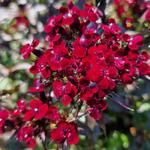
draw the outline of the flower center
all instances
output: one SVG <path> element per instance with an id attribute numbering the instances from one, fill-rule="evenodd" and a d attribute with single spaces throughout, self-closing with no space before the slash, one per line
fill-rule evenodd
<path id="1" fill-rule="evenodd" d="M 34 108 L 34 111 L 37 112 L 38 110 L 38 108 Z"/>

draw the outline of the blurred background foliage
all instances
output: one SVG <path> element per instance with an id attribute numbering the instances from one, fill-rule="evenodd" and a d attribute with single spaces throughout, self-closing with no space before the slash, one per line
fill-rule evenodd
<path id="1" fill-rule="evenodd" d="M 0 107 L 5 106 L 12 108 L 15 107 L 15 102 L 21 97 L 27 98 L 31 96 L 26 93 L 29 85 L 32 84 L 33 75 L 28 72 L 28 69 L 31 65 L 33 57 L 31 60 L 25 62 L 22 58 L 19 51 L 21 45 L 28 42 L 32 41 L 33 37 L 36 37 L 42 40 L 44 36 L 43 31 L 43 25 L 50 16 L 56 14 L 59 7 L 67 4 L 68 0 L 0 0 L 0 70 L 0 97 L 1 105 Z M 112 93 L 111 97 L 108 101 L 109 105 L 109 109 L 105 112 L 103 120 L 98 123 L 98 125 L 94 125 L 93 120 L 88 120 L 87 124 L 89 124 L 88 129 L 94 132 L 89 135 L 92 137 L 84 136 L 80 136 L 81 139 L 78 145 L 70 147 L 70 150 L 142 150 L 150 150 L 150 80 L 147 78 L 141 78 L 135 83 L 124 88 L 118 88 L 117 93 Z M 25 146 L 17 142 L 14 138 L 10 136 L 12 134 L 10 133 L 0 136 L 0 150 L 23 150 L 27 149 Z M 150 32 L 146 32 L 133 30 L 134 31 L 129 30 L 128 32 L 132 34 L 141 33 L 145 39 L 145 45 L 144 49 L 149 51 L 150 47 Z M 118 19 L 113 5 L 113 1 L 107 1 L 107 6 L 105 11 L 107 15 L 113 17 L 121 24 Z M 73 0 L 77 5 L 81 5 L 86 2 L 90 3 L 94 5 L 97 3 L 93 0 Z M 118 100 L 123 103 L 131 107 L 130 110 L 124 108 L 115 102 Z M 55 145 L 49 144 L 50 150 L 55 149 Z M 40 142 L 36 149 L 37 150 L 42 150 Z"/>

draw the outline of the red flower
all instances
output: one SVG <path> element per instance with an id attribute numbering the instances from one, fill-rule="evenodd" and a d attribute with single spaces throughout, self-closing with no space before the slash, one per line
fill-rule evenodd
<path id="1" fill-rule="evenodd" d="M 51 31 L 61 24 L 62 20 L 62 14 L 61 14 L 57 16 L 53 16 L 49 19 L 48 24 L 45 25 L 44 31 L 47 33 L 51 32 Z"/>
<path id="2" fill-rule="evenodd" d="M 105 90 L 109 89 L 110 83 L 108 78 L 106 77 L 104 77 L 99 83 L 100 88 L 104 90 Z"/>
<path id="3" fill-rule="evenodd" d="M 38 46 L 40 41 L 38 39 L 34 39 L 31 44 L 26 44 L 22 46 L 21 50 L 20 50 L 22 55 L 24 59 L 26 59 L 30 56 L 31 52 L 33 52 L 37 46 Z"/>
<path id="4" fill-rule="evenodd" d="M 98 46 L 94 46 L 89 48 L 88 50 L 88 54 L 91 55 L 95 55 L 101 57 L 103 57 L 103 53 L 107 50 L 107 46 L 105 45 L 100 45 Z"/>
<path id="5" fill-rule="evenodd" d="M 72 123 L 65 122 L 61 122 L 57 124 L 57 128 L 52 130 L 51 133 L 51 139 L 56 142 L 58 143 L 62 143 L 66 141 L 64 140 L 66 140 L 68 144 L 77 144 L 79 140 L 79 138 L 77 134 L 77 131 L 76 124 Z"/>
<path id="6" fill-rule="evenodd" d="M 123 73 L 122 78 L 123 83 L 130 84 L 133 82 L 132 77 L 128 74 L 124 74 Z"/>
<path id="7" fill-rule="evenodd" d="M 61 81 L 57 80 L 56 79 L 53 83 L 53 86 L 54 94 L 56 97 L 57 98 L 61 98 L 61 101 L 64 106 L 66 106 L 70 104 L 72 100 L 71 96 L 72 97 L 74 97 L 76 95 L 77 91 L 76 87 L 72 84 L 69 82 L 67 82 L 64 86 L 63 83 Z"/>
<path id="8" fill-rule="evenodd" d="M 145 20 L 149 22 L 150 22 L 150 9 L 148 9 L 145 13 Z"/>
<path id="9" fill-rule="evenodd" d="M 101 17 L 103 15 L 102 12 L 95 7 L 92 6 L 88 4 L 85 4 L 84 6 L 85 10 L 82 10 L 80 13 L 81 16 L 86 18 L 87 17 L 88 17 L 90 21 L 94 22 L 100 18 L 98 17 Z"/>
<path id="10" fill-rule="evenodd" d="M 95 93 L 96 94 L 97 93 L 99 89 L 96 83 L 94 82 L 90 82 L 88 86 L 81 86 L 81 93 L 80 97 L 82 100 L 86 100 L 87 101 L 93 97 Z"/>
<path id="11" fill-rule="evenodd" d="M 74 47 L 73 55 L 78 58 L 78 57 L 81 58 L 85 57 L 86 53 L 86 48 L 79 46 L 75 46 L 77 47 Z"/>
<path id="12" fill-rule="evenodd" d="M 102 118 L 102 113 L 97 107 L 93 106 L 90 110 L 90 116 L 94 118 L 96 120 L 101 120 Z"/>
<path id="13" fill-rule="evenodd" d="M 71 97 L 67 95 L 63 95 L 62 99 L 61 100 L 62 104 L 65 106 L 69 105 L 71 103 L 72 99 Z"/>
<path id="14" fill-rule="evenodd" d="M 32 74 L 36 74 L 41 73 L 42 76 L 44 76 L 42 77 L 46 79 L 50 77 L 51 73 L 50 68 L 48 65 L 48 60 L 47 59 L 46 52 L 44 55 L 40 56 L 38 60 L 35 62 L 34 67 L 33 65 L 30 69 L 30 71 Z"/>
<path id="15" fill-rule="evenodd" d="M 141 47 L 143 44 L 143 37 L 141 35 L 137 35 L 131 38 L 129 43 L 128 46 L 131 50 L 138 50 L 140 46 Z"/>
<path id="16" fill-rule="evenodd" d="M 4 127 L 5 125 L 5 121 L 8 119 L 9 113 L 7 110 L 0 110 L 0 133 L 3 132 Z"/>
<path id="17" fill-rule="evenodd" d="M 115 63 L 114 61 L 116 67 L 120 70 L 124 69 L 125 62 L 123 58 L 116 57 L 115 59 Z"/>
<path id="18" fill-rule="evenodd" d="M 50 119 L 50 120 L 55 122 L 60 120 L 60 116 L 58 108 L 55 106 L 50 106 L 47 113 L 46 118 Z"/>
<path id="19" fill-rule="evenodd" d="M 144 63 L 140 63 L 138 66 L 140 75 L 142 76 L 145 75 L 150 75 L 150 66 L 148 64 Z"/>
<path id="20" fill-rule="evenodd" d="M 115 66 L 111 66 L 111 68 L 110 66 L 108 70 L 109 76 L 109 77 L 113 78 L 117 78 L 118 76 L 118 71 Z"/>
<path id="21" fill-rule="evenodd" d="M 111 23 L 110 25 L 111 33 L 113 34 L 117 34 L 121 33 L 121 27 L 120 27 L 115 23 Z"/>
<path id="22" fill-rule="evenodd" d="M 34 117 L 35 119 L 40 120 L 45 117 L 46 113 L 48 112 L 48 108 L 47 104 L 43 104 L 41 100 L 31 100 L 30 103 L 30 107 L 31 109 L 26 112 L 24 118 L 25 121 L 29 121 L 30 120 Z"/>
<path id="23" fill-rule="evenodd" d="M 33 87 L 29 87 L 28 91 L 32 93 L 37 92 L 43 92 L 44 90 L 44 85 L 40 79 L 34 79 L 34 86 Z"/>
<path id="24" fill-rule="evenodd" d="M 147 61 L 150 57 L 147 52 L 143 51 L 140 55 L 140 59 L 143 61 Z"/>
<path id="25" fill-rule="evenodd" d="M 25 142 L 30 148 L 34 148 L 36 146 L 36 142 L 34 136 L 33 137 L 34 131 L 34 129 L 30 126 L 23 126 L 19 131 L 17 135 L 18 140 L 22 142 Z"/>
<path id="26" fill-rule="evenodd" d="M 63 16 L 63 17 L 62 25 L 70 25 L 74 22 L 74 18 L 72 14 L 70 13 L 72 12 L 67 12 L 69 13 L 65 13 Z"/>
<path id="27" fill-rule="evenodd" d="M 53 86 L 54 93 L 56 97 L 61 97 L 63 94 L 63 83 L 61 81 L 57 80 L 54 81 L 52 86 Z"/>
<path id="28" fill-rule="evenodd" d="M 86 77 L 89 81 L 93 81 L 94 82 L 99 80 L 103 75 L 101 71 L 100 70 L 100 66 L 96 64 L 94 64 L 91 69 L 88 70 L 86 76 Z"/>
<path id="29" fill-rule="evenodd" d="M 13 27 L 16 28 L 21 25 L 24 25 L 25 27 L 29 27 L 30 23 L 28 19 L 24 16 L 17 16 L 15 19 L 15 24 L 13 24 Z"/>
<path id="30" fill-rule="evenodd" d="M 103 100 L 99 101 L 98 100 L 93 98 L 94 99 L 92 99 L 88 101 L 88 105 L 90 106 L 87 110 L 90 114 L 90 116 L 94 118 L 96 120 L 101 120 L 102 118 L 102 111 L 106 110 L 108 106 L 106 102 L 106 101 Z"/>
<path id="31" fill-rule="evenodd" d="M 14 117 L 15 116 L 19 116 L 20 114 L 21 113 L 25 111 L 26 107 L 26 103 L 24 99 L 21 99 L 17 101 L 17 107 L 13 112 Z"/>
<path id="32" fill-rule="evenodd" d="M 36 141 L 34 137 L 30 137 L 28 138 L 24 141 L 22 142 L 24 142 L 29 146 L 27 147 L 34 148 L 36 147 Z"/>
<path id="33" fill-rule="evenodd" d="M 77 92 L 77 87 L 74 85 L 70 83 L 72 82 L 67 82 L 64 87 L 64 93 L 70 95 L 72 97 L 76 96 Z"/>
<path id="34" fill-rule="evenodd" d="M 66 66 L 67 68 L 70 64 L 70 59 L 66 58 L 62 55 L 55 53 L 52 51 L 51 51 L 49 56 L 48 57 L 48 63 L 52 71 L 60 71 L 66 69 Z M 60 52 L 60 53 L 64 53 L 62 52 L 64 51 Z M 59 49 L 60 51 L 60 48 Z"/>

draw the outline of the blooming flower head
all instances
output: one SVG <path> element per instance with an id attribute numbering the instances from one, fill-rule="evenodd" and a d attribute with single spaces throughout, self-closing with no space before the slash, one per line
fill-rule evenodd
<path id="1" fill-rule="evenodd" d="M 29 57 L 31 53 L 31 51 L 32 53 L 37 46 L 38 46 L 39 42 L 40 41 L 36 39 L 32 41 L 32 44 L 27 44 L 23 45 L 20 51 L 24 59 L 30 58 Z"/>
<path id="2" fill-rule="evenodd" d="M 48 108 L 47 104 L 44 104 L 40 101 L 42 100 L 31 100 L 30 103 L 30 109 L 25 113 L 24 120 L 27 121 L 32 120 L 30 119 L 34 118 L 38 120 L 42 119 L 44 117 L 48 110 Z"/>
<path id="3" fill-rule="evenodd" d="M 6 121 L 9 115 L 9 112 L 6 110 L 0 110 L 0 133 L 3 133 L 4 128 L 5 124 Z"/>
<path id="4" fill-rule="evenodd" d="M 64 122 L 60 122 L 57 124 L 57 128 L 52 130 L 51 133 L 51 139 L 55 141 L 55 142 L 62 143 L 65 141 L 67 141 L 68 144 L 77 144 L 79 140 L 79 138 L 77 134 L 77 132 L 76 125 L 73 123 Z"/>
<path id="5" fill-rule="evenodd" d="M 23 126 L 19 131 L 17 135 L 17 139 L 22 142 L 25 142 L 30 148 L 34 148 L 36 146 L 36 142 L 34 136 L 33 137 L 34 133 L 33 135 L 34 129 L 30 126 Z"/>

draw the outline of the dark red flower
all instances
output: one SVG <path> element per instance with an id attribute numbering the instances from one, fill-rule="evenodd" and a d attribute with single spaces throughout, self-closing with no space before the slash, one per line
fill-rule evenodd
<path id="1" fill-rule="evenodd" d="M 95 93 L 96 94 L 97 93 L 99 89 L 96 83 L 94 82 L 90 82 L 88 86 L 81 86 L 81 92 L 80 97 L 82 100 L 86 100 L 87 101 L 93 97 Z"/>
<path id="2" fill-rule="evenodd" d="M 66 106 L 70 104 L 72 100 L 72 98 L 71 97 L 67 95 L 63 95 L 61 101 L 64 106 Z"/>
<path id="3" fill-rule="evenodd" d="M 63 94 L 63 83 L 61 81 L 57 80 L 54 81 L 52 86 L 53 86 L 54 93 L 56 97 L 61 97 Z"/>
<path id="4" fill-rule="evenodd" d="M 103 116 L 102 115 L 102 111 L 106 110 L 108 106 L 106 102 L 107 101 L 102 100 L 98 101 L 97 99 L 91 98 L 92 99 L 88 101 L 89 108 L 87 110 L 90 114 L 90 116 L 94 118 L 96 120 L 101 120 Z"/>
<path id="5" fill-rule="evenodd" d="M 58 80 L 56 80 L 54 81 L 52 87 L 53 85 L 54 94 L 56 97 L 57 98 L 61 98 L 61 101 L 64 106 L 67 106 L 72 100 L 72 98 L 70 98 L 75 96 L 77 92 L 77 88 L 72 84 L 69 82 L 68 82 L 65 84 L 64 84 L 60 81 Z"/>
<path id="6" fill-rule="evenodd" d="M 29 87 L 28 91 L 32 93 L 37 92 L 43 92 L 44 90 L 44 85 L 41 80 L 42 79 L 34 79 L 34 84 L 33 82 L 34 86 L 33 87 Z"/>
<path id="7" fill-rule="evenodd" d="M 102 79 L 99 83 L 100 88 L 103 89 L 109 89 L 109 84 L 110 86 L 109 79 L 106 77 Z"/>
<path id="8" fill-rule="evenodd" d="M 109 77 L 113 78 L 117 78 L 118 76 L 118 71 L 115 66 L 111 66 L 111 68 L 110 66 L 108 70 L 109 76 Z"/>
<path id="9" fill-rule="evenodd" d="M 27 44 L 23 45 L 20 51 L 24 59 L 26 59 L 30 56 L 31 52 L 33 52 L 37 46 L 38 46 L 40 41 L 38 39 L 34 39 L 31 44 Z"/>
<path id="10" fill-rule="evenodd" d="M 116 67 L 120 70 L 124 69 L 125 61 L 123 58 L 116 57 L 114 62 Z"/>
<path id="11" fill-rule="evenodd" d="M 86 76 L 86 77 L 89 81 L 93 81 L 94 82 L 99 80 L 103 75 L 101 71 L 100 70 L 100 66 L 96 64 L 94 64 L 91 69 L 88 70 Z"/>
<path id="12" fill-rule="evenodd" d="M 131 50 L 138 50 L 140 46 L 141 47 L 143 44 L 143 37 L 140 35 L 135 35 L 135 36 L 131 38 L 129 43 L 128 46 Z"/>
<path id="13" fill-rule="evenodd" d="M 30 69 L 30 71 L 32 74 L 36 74 L 40 73 L 43 77 L 44 78 L 46 79 L 50 77 L 51 73 L 50 68 L 48 64 L 47 55 L 47 53 L 42 54 L 44 55 L 39 56 L 38 60 L 35 62 L 34 67 L 33 65 Z"/>
<path id="14" fill-rule="evenodd" d="M 61 14 L 57 16 L 52 16 L 49 20 L 47 24 L 45 26 L 44 31 L 47 33 L 51 32 L 51 31 L 61 24 L 62 20 L 62 14 Z"/>
<path id="15" fill-rule="evenodd" d="M 72 12 L 67 12 L 69 13 L 65 13 L 63 16 L 62 24 L 63 26 L 66 25 L 70 25 L 74 22 L 74 18 L 72 14 L 70 13 Z"/>
<path id="16" fill-rule="evenodd" d="M 83 47 L 78 45 L 79 46 L 75 46 L 73 51 L 73 55 L 78 58 L 82 58 L 85 57 L 86 53 L 86 48 Z"/>
<path id="17" fill-rule="evenodd" d="M 91 55 L 95 55 L 101 57 L 103 57 L 103 53 L 107 50 L 107 46 L 105 45 L 97 45 L 99 46 L 94 46 L 89 48 L 88 50 L 88 54 Z"/>
<path id="18" fill-rule="evenodd" d="M 13 25 L 14 28 L 16 28 L 21 25 L 24 25 L 25 27 L 29 27 L 30 23 L 28 19 L 24 16 L 17 16 L 15 19 L 15 23 Z"/>
<path id="19" fill-rule="evenodd" d="M 52 130 L 51 133 L 51 139 L 56 142 L 58 143 L 62 143 L 66 141 L 67 141 L 68 144 L 77 144 L 79 140 L 79 138 L 77 134 L 77 129 L 76 124 L 72 123 L 64 122 L 60 122 L 57 124 L 57 128 Z"/>
<path id="20" fill-rule="evenodd" d="M 150 9 L 148 9 L 145 13 L 145 20 L 149 22 L 150 22 Z"/>
<path id="21" fill-rule="evenodd" d="M 128 74 L 124 74 L 123 73 L 122 78 L 123 83 L 130 84 L 133 82 L 132 77 Z"/>
<path id="22" fill-rule="evenodd" d="M 150 66 L 147 64 L 142 62 L 142 64 L 141 62 L 138 66 L 140 75 L 142 76 L 145 75 L 150 75 Z"/>
<path id="23" fill-rule="evenodd" d="M 64 55 L 68 54 L 68 50 L 64 41 L 63 40 L 60 44 L 55 46 L 54 49 L 54 53 L 60 56 L 64 56 Z"/>
<path id="24" fill-rule="evenodd" d="M 70 64 L 70 59 L 65 57 L 66 54 L 68 54 L 68 50 L 65 45 L 63 41 L 60 46 L 56 46 L 53 50 L 48 50 L 46 53 L 48 63 L 52 71 L 60 71 L 66 69 L 66 66 L 67 68 Z"/>
<path id="25" fill-rule="evenodd" d="M 85 42 L 83 38 L 82 40 L 83 36 L 82 34 L 82 37 L 80 39 L 78 38 L 72 43 L 73 47 L 73 56 L 78 57 L 76 58 L 81 58 L 85 57 L 86 53 L 86 49 L 85 44 L 86 46 L 86 40 Z"/>
<path id="26" fill-rule="evenodd" d="M 90 112 L 90 116 L 94 118 L 96 120 L 101 120 L 102 118 L 102 112 L 95 106 L 94 106 L 89 109 L 87 110 Z"/>
<path id="27" fill-rule="evenodd" d="M 5 121 L 8 119 L 9 113 L 7 110 L 0 110 L 0 133 L 4 132 L 3 131 L 3 129 L 5 125 Z"/>
<path id="28" fill-rule="evenodd" d="M 143 51 L 140 55 L 140 59 L 143 61 L 147 61 L 150 57 L 146 51 Z"/>
<path id="29" fill-rule="evenodd" d="M 111 23 L 110 25 L 111 33 L 113 34 L 117 34 L 121 33 L 121 27 L 118 27 L 120 26 L 115 23 Z"/>
<path id="30" fill-rule="evenodd" d="M 26 139 L 25 142 L 28 146 L 28 147 L 33 148 L 35 148 L 36 144 L 36 139 L 34 137 L 30 137 Z"/>
<path id="31" fill-rule="evenodd" d="M 25 126 L 21 127 L 21 128 L 18 133 L 17 135 L 17 139 L 22 142 L 25 142 L 30 148 L 34 148 L 36 145 L 36 141 L 34 137 L 34 128 L 33 130 L 32 126 Z"/>
<path id="32" fill-rule="evenodd" d="M 34 118 L 38 120 L 40 120 L 45 117 L 46 113 L 48 112 L 48 108 L 47 104 L 43 104 L 41 100 L 31 100 L 30 103 L 30 110 L 29 110 L 25 113 L 24 120 L 27 121 L 32 120 L 30 119 Z"/>
<path id="33" fill-rule="evenodd" d="M 26 107 L 26 103 L 24 99 L 19 99 L 17 102 L 17 107 L 13 112 L 14 117 L 15 116 L 19 116 L 20 114 L 21 113 L 25 111 Z"/>
<path id="34" fill-rule="evenodd" d="M 76 96 L 77 92 L 77 87 L 70 82 L 67 82 L 64 87 L 64 94 L 67 94 L 71 96 L 72 97 Z"/>
<path id="35" fill-rule="evenodd" d="M 60 120 L 60 116 L 58 108 L 55 106 L 50 106 L 46 115 L 46 118 L 50 119 L 52 121 L 56 122 L 57 120 L 57 122 Z"/>
<path id="36" fill-rule="evenodd" d="M 100 18 L 98 17 L 101 17 L 103 15 L 102 12 L 95 7 L 92 6 L 88 4 L 85 4 L 84 6 L 85 10 L 82 10 L 80 13 L 80 14 L 83 18 L 86 17 L 84 18 L 88 17 L 88 19 L 92 22 L 94 22 Z"/>

